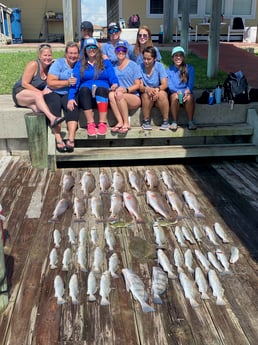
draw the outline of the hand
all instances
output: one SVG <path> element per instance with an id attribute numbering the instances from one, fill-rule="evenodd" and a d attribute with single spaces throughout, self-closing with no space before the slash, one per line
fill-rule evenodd
<path id="1" fill-rule="evenodd" d="M 68 80 L 68 86 L 74 86 L 76 84 L 77 80 L 78 79 L 74 77 L 70 77 Z"/>
<path id="2" fill-rule="evenodd" d="M 73 111 L 75 107 L 76 105 L 77 107 L 77 102 L 74 100 L 69 100 L 67 104 L 67 108 L 71 111 Z"/>

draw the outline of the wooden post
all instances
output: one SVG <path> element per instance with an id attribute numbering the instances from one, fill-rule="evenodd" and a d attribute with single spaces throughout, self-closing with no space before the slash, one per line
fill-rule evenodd
<path id="1" fill-rule="evenodd" d="M 180 44 L 184 49 L 185 50 L 185 54 L 188 55 L 189 36 L 189 18 L 190 6 L 190 2 L 187 0 L 183 0 L 182 5 L 182 10 L 183 8 L 182 15 L 182 26 Z"/>
<path id="2" fill-rule="evenodd" d="M 64 30 L 64 36 L 65 44 L 67 44 L 67 42 L 75 40 L 74 39 L 73 28 L 73 24 L 72 5 L 72 1 L 70 0 L 63 0 L 63 12 Z"/>
<path id="3" fill-rule="evenodd" d="M 0 242 L 0 314 L 5 310 L 8 304 L 8 290 L 6 274 L 5 260 L 3 246 L 3 242 L 1 237 Z"/>
<path id="4" fill-rule="evenodd" d="M 174 14 L 173 10 L 174 6 L 174 1 L 168 0 L 164 0 L 163 4 L 163 42 L 171 44 L 173 41 L 173 22 Z"/>
<path id="5" fill-rule="evenodd" d="M 46 116 L 42 113 L 26 113 L 25 116 L 25 120 L 28 137 L 28 143 L 31 162 L 32 166 L 36 168 L 42 169 L 48 167 L 48 148 L 47 131 Z"/>

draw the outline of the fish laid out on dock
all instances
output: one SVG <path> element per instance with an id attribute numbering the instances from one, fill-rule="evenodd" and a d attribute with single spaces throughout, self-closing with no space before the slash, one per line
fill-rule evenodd
<path id="1" fill-rule="evenodd" d="M 239 257 L 239 249 L 237 247 L 233 246 L 231 248 L 229 262 L 232 264 L 236 263 L 238 261 Z"/>
<path id="2" fill-rule="evenodd" d="M 65 198 L 61 198 L 63 199 L 59 200 L 53 212 L 52 217 L 49 221 L 50 222 L 59 222 L 59 217 L 64 214 L 69 207 L 69 201 Z"/>
<path id="3" fill-rule="evenodd" d="M 207 236 L 212 243 L 216 246 L 220 245 L 219 244 L 217 241 L 216 237 L 212 229 L 208 226 L 204 226 L 204 230 Z"/>
<path id="4" fill-rule="evenodd" d="M 162 216 L 168 220 L 172 221 L 174 220 L 170 214 L 167 204 L 160 193 L 158 192 L 148 190 L 146 193 L 146 200 L 148 204 L 152 207 L 154 211 Z"/>
<path id="5" fill-rule="evenodd" d="M 53 236 L 55 247 L 58 248 L 60 247 L 61 238 L 61 234 L 59 230 L 57 229 L 55 229 L 53 233 Z"/>
<path id="6" fill-rule="evenodd" d="M 69 282 L 69 296 L 71 297 L 73 305 L 74 304 L 78 304 L 79 302 L 78 298 L 79 292 L 79 287 L 78 278 L 76 274 L 73 274 L 70 279 Z"/>
<path id="7" fill-rule="evenodd" d="M 130 184 L 132 188 L 136 190 L 138 195 L 142 194 L 143 192 L 144 181 L 142 177 L 139 173 L 135 171 L 130 169 L 128 172 L 128 179 Z"/>
<path id="8" fill-rule="evenodd" d="M 138 300 L 141 305 L 142 309 L 142 311 L 146 313 L 149 312 L 155 312 L 154 308 L 149 305 L 146 301 L 148 300 L 149 296 L 145 289 L 144 283 L 142 281 L 138 275 L 130 269 L 126 268 L 122 268 L 122 273 L 124 277 L 126 286 L 126 290 L 131 292 L 135 300 Z"/>
<path id="9" fill-rule="evenodd" d="M 175 191 L 168 190 L 165 194 L 166 198 L 170 204 L 173 210 L 177 212 L 177 217 L 178 219 L 182 219 L 186 217 L 183 212 L 184 208 L 184 202 L 180 197 Z"/>
<path id="10" fill-rule="evenodd" d="M 135 196 L 131 193 L 125 192 L 123 192 L 123 198 L 125 206 L 131 216 L 135 218 L 137 224 L 138 223 L 144 223 L 144 221 L 140 214 L 138 201 L 137 200 Z"/>
<path id="11" fill-rule="evenodd" d="M 110 197 L 111 202 L 110 209 L 110 213 L 109 220 L 112 221 L 118 220 L 121 212 L 123 208 L 123 200 L 121 194 L 116 192 L 117 193 L 112 193 Z"/>
<path id="12" fill-rule="evenodd" d="M 161 266 L 166 273 L 167 271 L 168 277 L 168 278 L 172 279 L 176 279 L 177 277 L 175 273 L 174 274 L 172 265 L 169 260 L 167 255 L 166 255 L 162 249 L 158 249 L 157 254 L 158 262 Z"/>
<path id="13" fill-rule="evenodd" d="M 104 212 L 103 208 L 103 204 L 101 196 L 97 195 L 96 196 L 92 196 L 91 201 L 91 209 L 92 213 L 95 217 L 96 218 L 96 222 L 102 222 L 103 220 L 103 212 Z"/>
<path id="14" fill-rule="evenodd" d="M 71 191 L 75 184 L 75 179 L 71 172 L 68 172 L 64 174 L 62 184 L 62 188 L 63 192 L 68 193 Z"/>
<path id="15" fill-rule="evenodd" d="M 189 301 L 192 307 L 194 307 L 194 308 L 199 306 L 198 302 L 196 300 L 196 291 L 194 286 L 194 282 L 189 278 L 188 277 L 184 272 L 180 272 L 179 275 L 179 280 L 184 292 L 185 296 Z"/>
<path id="16" fill-rule="evenodd" d="M 196 267 L 195 270 L 195 281 L 198 286 L 199 291 L 201 294 L 201 298 L 204 299 L 209 299 L 209 297 L 207 293 L 208 289 L 208 282 L 207 282 L 205 277 L 200 267 Z"/>
<path id="17" fill-rule="evenodd" d="M 119 267 L 119 261 L 120 263 L 117 253 L 113 253 L 110 257 L 108 262 L 109 262 L 108 268 L 110 272 L 112 277 L 115 278 L 119 278 L 119 275 L 116 273 Z"/>
<path id="18" fill-rule="evenodd" d="M 194 216 L 198 218 L 202 218 L 206 216 L 200 211 L 200 205 L 196 197 L 193 192 L 187 191 L 183 191 L 183 195 L 187 204 L 188 204 L 189 208 L 194 211 Z"/>
<path id="19" fill-rule="evenodd" d="M 70 248 L 66 248 L 63 254 L 62 265 L 63 265 L 62 267 L 62 271 L 67 271 L 69 270 L 69 266 L 72 260 L 72 253 Z"/>
<path id="20" fill-rule="evenodd" d="M 85 171 L 83 175 L 80 182 L 81 184 L 81 188 L 83 192 L 85 197 L 88 198 L 90 197 L 92 192 L 95 190 L 96 186 L 96 181 L 94 175 L 89 171 Z"/>
<path id="21" fill-rule="evenodd" d="M 53 248 L 50 253 L 49 258 L 50 269 L 54 269 L 57 268 L 58 261 L 58 257 L 57 250 L 56 248 Z"/>
<path id="22" fill-rule="evenodd" d="M 166 292 L 168 284 L 168 279 L 167 275 L 160 267 L 154 266 L 152 268 L 152 285 L 151 289 L 153 294 L 153 303 L 157 304 L 161 304 L 163 303 L 161 297 L 159 296 L 163 294 Z"/>
<path id="23" fill-rule="evenodd" d="M 82 219 L 82 218 L 86 213 L 86 209 L 85 202 L 83 198 L 75 197 L 74 200 L 73 206 L 75 217 L 76 215 L 76 222 L 82 222 L 86 220 Z"/>
<path id="24" fill-rule="evenodd" d="M 107 193 L 109 189 L 111 186 L 111 182 L 109 176 L 105 170 L 102 170 L 99 175 L 99 181 L 100 189 L 102 193 Z"/>
<path id="25" fill-rule="evenodd" d="M 88 274 L 87 285 L 87 289 L 88 301 L 92 302 L 95 301 L 96 301 L 95 293 L 97 292 L 97 282 L 95 274 L 93 271 L 90 271 L 89 276 Z"/>
<path id="26" fill-rule="evenodd" d="M 61 276 L 57 275 L 54 280 L 54 284 L 55 296 L 57 299 L 57 304 L 63 304 L 65 303 L 65 299 L 63 297 L 65 291 L 64 288 L 64 284 L 62 279 Z"/>
<path id="27" fill-rule="evenodd" d="M 161 248 L 165 246 L 167 239 L 164 230 L 159 226 L 158 222 L 154 222 L 153 224 L 153 228 L 155 239 L 155 241 L 159 248 Z"/>
<path id="28" fill-rule="evenodd" d="M 226 304 L 223 298 L 224 294 L 224 290 L 218 277 L 215 271 L 213 270 L 209 270 L 208 275 L 209 284 L 213 291 L 213 296 L 217 297 L 216 298 L 216 304 L 219 305 L 224 305 Z"/>
<path id="29" fill-rule="evenodd" d="M 109 295 L 111 290 L 110 273 L 108 270 L 104 272 L 103 272 L 101 276 L 100 283 L 100 291 L 99 293 L 101 297 L 101 301 L 100 304 L 101 306 L 105 306 L 110 304 L 109 299 Z"/>
<path id="30" fill-rule="evenodd" d="M 115 193 L 123 193 L 125 190 L 125 180 L 121 172 L 117 170 L 113 172 L 113 175 L 112 186 Z"/>
<path id="31" fill-rule="evenodd" d="M 153 169 L 148 169 L 145 171 L 145 175 L 144 178 L 149 189 L 153 191 L 154 189 L 158 187 L 159 183 L 159 179 L 156 173 Z"/>
<path id="32" fill-rule="evenodd" d="M 222 239 L 223 243 L 228 243 L 231 241 L 228 238 L 226 233 L 222 227 L 217 221 L 214 225 L 214 229 L 217 235 Z"/>
<path id="33" fill-rule="evenodd" d="M 167 171 L 163 170 L 161 173 L 161 176 L 164 183 L 169 190 L 173 190 L 174 189 L 174 185 L 172 175 Z"/>

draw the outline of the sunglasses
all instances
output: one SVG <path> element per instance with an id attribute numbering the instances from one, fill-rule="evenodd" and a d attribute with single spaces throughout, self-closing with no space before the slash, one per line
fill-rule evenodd
<path id="1" fill-rule="evenodd" d="M 117 47 L 116 49 L 115 47 L 115 52 L 118 53 L 122 52 L 125 53 L 127 52 L 127 48 L 125 47 Z"/>
<path id="2" fill-rule="evenodd" d="M 117 33 L 120 31 L 117 29 L 109 29 L 108 32 L 110 34 Z"/>
<path id="3" fill-rule="evenodd" d="M 51 45 L 46 43 L 41 44 L 39 45 L 39 49 L 47 48 L 51 48 Z"/>
<path id="4" fill-rule="evenodd" d="M 86 46 L 86 50 L 90 50 L 93 49 L 93 50 L 97 49 L 97 46 L 93 45 L 88 45 L 90 46 Z"/>
<path id="5" fill-rule="evenodd" d="M 148 34 L 138 34 L 138 37 L 141 38 L 148 39 Z"/>

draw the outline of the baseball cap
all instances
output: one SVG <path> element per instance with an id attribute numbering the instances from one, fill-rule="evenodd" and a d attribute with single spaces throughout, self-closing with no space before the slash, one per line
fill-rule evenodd
<path id="1" fill-rule="evenodd" d="M 172 51 L 171 55 L 173 56 L 174 54 L 179 53 L 183 53 L 181 54 L 185 55 L 185 51 L 184 51 L 183 47 L 179 46 L 177 46 L 173 48 Z"/>
<path id="2" fill-rule="evenodd" d="M 85 47 L 90 46 L 94 46 L 98 47 L 98 43 L 96 39 L 94 38 L 88 38 L 87 40 L 86 38 L 84 45 Z"/>
<path id="3" fill-rule="evenodd" d="M 115 48 L 122 47 L 126 47 L 124 48 L 128 49 L 128 44 L 124 41 L 121 40 L 119 41 L 115 44 Z"/>
<path id="4" fill-rule="evenodd" d="M 111 29 L 116 29 L 120 31 L 121 31 L 120 25 L 115 22 L 111 22 L 108 26 L 108 30 Z"/>
<path id="5" fill-rule="evenodd" d="M 93 31 L 93 24 L 91 22 L 87 21 L 83 21 L 81 24 L 81 30 L 85 30 L 87 29 Z"/>

